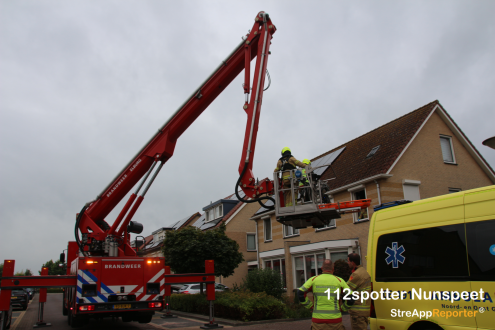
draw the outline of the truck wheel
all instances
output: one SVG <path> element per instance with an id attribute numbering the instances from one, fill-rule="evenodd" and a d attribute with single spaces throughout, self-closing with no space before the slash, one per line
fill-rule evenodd
<path id="1" fill-rule="evenodd" d="M 69 313 L 69 324 L 71 328 L 78 328 L 84 325 L 85 324 L 84 320 L 80 317 L 75 317 L 71 314 L 73 313 Z"/>
<path id="2" fill-rule="evenodd" d="M 152 315 L 141 315 L 143 316 L 139 316 L 138 321 L 140 323 L 150 323 L 152 319 Z"/>

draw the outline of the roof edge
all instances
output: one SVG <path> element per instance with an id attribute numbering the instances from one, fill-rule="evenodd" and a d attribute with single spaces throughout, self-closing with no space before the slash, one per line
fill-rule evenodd
<path id="1" fill-rule="evenodd" d="M 341 145 L 332 149 L 329 151 L 325 152 L 322 154 L 311 159 L 311 161 L 314 161 L 320 158 L 345 146 L 350 143 L 371 133 L 378 130 L 407 116 L 419 110 L 432 105 L 432 104 L 436 104 L 436 105 L 440 104 L 438 100 L 435 100 L 431 102 L 405 114 L 397 118 L 378 127 L 355 138 L 349 141 L 348 141 Z"/>
<path id="2" fill-rule="evenodd" d="M 368 182 L 380 179 L 385 179 L 389 178 L 393 176 L 392 174 L 386 174 L 382 173 L 382 174 L 375 175 L 346 185 L 329 191 L 324 194 L 331 195 L 346 190 L 354 186 L 361 184 L 368 183 Z"/>
<path id="3" fill-rule="evenodd" d="M 412 137 L 407 144 L 403 149 L 399 155 L 395 160 L 386 173 L 389 174 L 395 166 L 399 161 L 403 155 L 404 154 L 415 139 L 419 133 L 431 117 L 434 112 L 435 112 L 438 107 L 439 109 L 439 104 L 437 104 L 432 110 L 429 115 L 428 115 Z"/>
<path id="4" fill-rule="evenodd" d="M 275 214 L 275 210 L 269 210 L 268 212 L 264 212 L 250 218 L 250 220 L 257 220 L 268 215 L 270 215 Z"/>
<path id="5" fill-rule="evenodd" d="M 438 113 L 447 125 L 460 141 L 463 146 L 465 147 L 469 154 L 473 157 L 476 162 L 482 169 L 485 173 L 492 181 L 492 183 L 495 183 L 495 172 L 488 163 L 482 156 L 463 132 L 443 107 L 440 106 Z"/>

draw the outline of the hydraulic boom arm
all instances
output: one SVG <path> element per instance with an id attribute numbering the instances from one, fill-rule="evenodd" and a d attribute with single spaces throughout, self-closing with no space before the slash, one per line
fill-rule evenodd
<path id="1" fill-rule="evenodd" d="M 87 203 L 78 215 L 75 230 L 75 236 L 81 251 L 97 255 L 107 254 L 111 244 L 118 245 L 118 256 L 135 255 L 134 249 L 130 246 L 127 232 L 131 219 L 142 202 L 147 191 L 162 167 L 173 155 L 176 141 L 182 134 L 232 81 L 241 71 L 245 71 L 244 92 L 246 96 L 246 101 L 243 107 L 247 114 L 247 123 L 241 161 L 239 168 L 241 175 L 235 187 L 240 186 L 248 198 L 254 198 L 250 202 L 260 200 L 260 195 L 272 192 L 274 184 L 268 180 L 256 184 L 252 170 L 257 132 L 262 100 L 266 68 L 272 36 L 276 30 L 267 13 L 259 12 L 251 31 L 243 41 L 195 91 L 124 168 L 103 190 L 94 201 Z M 105 222 L 105 218 L 137 183 L 142 180 L 135 192 L 130 197 L 111 227 Z M 252 89 L 250 85 L 250 62 L 257 57 Z M 82 241 L 79 235 L 79 230 L 82 234 Z"/>

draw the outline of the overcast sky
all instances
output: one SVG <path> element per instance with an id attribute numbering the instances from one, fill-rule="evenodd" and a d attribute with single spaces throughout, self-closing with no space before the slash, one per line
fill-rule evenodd
<path id="1" fill-rule="evenodd" d="M 35 273 L 45 261 L 56 258 L 73 238 L 75 214 L 99 193 L 169 117 L 238 44 L 253 25 L 256 14 L 262 10 L 269 13 L 278 30 L 273 37 L 268 67 L 273 82 L 264 95 L 253 173 L 261 179 L 271 175 L 282 148 L 288 145 L 298 159 L 314 157 L 437 99 L 489 163 L 495 166 L 495 151 L 480 143 L 495 134 L 495 2 L 490 1 L 204 1 L 0 1 L 0 260 L 16 259 L 16 271 L 29 268 Z M 209 203 L 232 193 L 237 179 L 246 122 L 241 74 L 178 140 L 174 156 L 163 168 L 134 219 L 144 224 L 146 234 L 199 211 Z M 116 216 L 116 210 L 106 219 L 111 224 Z"/>

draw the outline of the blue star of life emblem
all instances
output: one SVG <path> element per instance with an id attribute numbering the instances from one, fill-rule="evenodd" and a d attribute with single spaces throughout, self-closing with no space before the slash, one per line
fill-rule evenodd
<path id="1" fill-rule="evenodd" d="M 398 268 L 398 264 L 399 262 L 403 264 L 405 260 L 405 257 L 401 255 L 405 250 L 405 249 L 402 244 L 398 249 L 398 243 L 396 242 L 392 242 L 392 248 L 388 247 L 387 247 L 385 252 L 389 255 L 388 256 L 385 260 L 388 264 L 392 263 L 393 268 Z"/>

